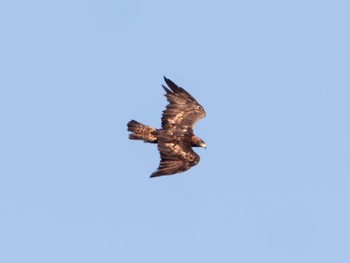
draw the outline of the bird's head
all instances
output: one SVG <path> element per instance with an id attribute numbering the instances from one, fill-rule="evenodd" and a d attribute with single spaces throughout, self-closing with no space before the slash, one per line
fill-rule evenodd
<path id="1" fill-rule="evenodd" d="M 207 147 L 205 143 L 202 139 L 195 136 L 193 136 L 192 139 L 191 143 L 192 147 L 201 147 L 205 148 Z"/>

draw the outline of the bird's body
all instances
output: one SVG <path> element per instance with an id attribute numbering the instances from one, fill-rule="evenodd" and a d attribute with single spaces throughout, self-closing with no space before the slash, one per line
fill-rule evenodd
<path id="1" fill-rule="evenodd" d="M 178 86 L 170 80 L 164 77 L 165 81 L 170 88 L 163 86 L 166 92 L 166 96 L 169 103 L 163 112 L 162 119 L 162 129 L 158 129 L 145 125 L 133 120 L 128 123 L 129 138 L 135 140 L 142 140 L 149 143 L 157 143 L 161 158 L 161 161 L 157 171 L 150 176 L 152 177 L 175 174 L 186 171 L 198 163 L 200 159 L 199 155 L 192 150 L 192 147 L 206 147 L 205 143 L 199 138 L 194 135 L 193 130 L 193 126 L 199 119 L 204 118 L 206 114 L 202 106 L 186 91 L 182 88 Z"/>

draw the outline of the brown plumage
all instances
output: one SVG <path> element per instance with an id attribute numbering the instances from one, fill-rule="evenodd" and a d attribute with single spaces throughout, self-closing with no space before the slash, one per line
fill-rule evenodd
<path id="1" fill-rule="evenodd" d="M 129 138 L 133 140 L 142 140 L 149 143 L 157 143 L 161 159 L 160 164 L 156 172 L 150 176 L 153 177 L 176 174 L 185 171 L 198 164 L 200 157 L 192 149 L 192 147 L 206 147 L 205 143 L 199 138 L 194 135 L 193 130 L 194 124 L 199 120 L 205 117 L 206 114 L 202 106 L 186 91 L 182 88 L 178 86 L 170 80 L 164 77 L 167 87 L 163 85 L 164 90 L 167 91 L 165 95 L 169 103 L 164 111 L 162 117 L 162 129 L 158 129 L 145 125 L 133 120 L 128 123 Z"/>

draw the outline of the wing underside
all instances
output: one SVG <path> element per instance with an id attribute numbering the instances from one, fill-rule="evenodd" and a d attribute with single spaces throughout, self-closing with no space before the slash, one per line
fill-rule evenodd
<path id="1" fill-rule="evenodd" d="M 176 143 L 159 140 L 158 143 L 158 149 L 160 153 L 161 159 L 159 166 L 156 172 L 154 172 L 150 177 L 154 177 L 166 175 L 170 175 L 183 172 L 187 170 L 195 165 L 199 162 L 200 158 L 192 149 L 189 142 Z"/>
<path id="2" fill-rule="evenodd" d="M 166 108 L 163 112 L 162 119 L 162 125 L 163 129 L 167 129 L 176 126 L 176 127 L 189 128 L 193 129 L 194 124 L 200 119 L 204 118 L 206 114 L 203 108 L 195 99 L 195 98 L 182 88 L 178 86 L 170 80 L 164 77 L 168 87 L 162 86 L 166 92 L 165 96 L 166 96 L 169 103 Z"/>

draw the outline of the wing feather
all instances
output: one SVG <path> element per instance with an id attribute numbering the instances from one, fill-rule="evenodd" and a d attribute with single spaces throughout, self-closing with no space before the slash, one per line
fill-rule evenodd
<path id="1" fill-rule="evenodd" d="M 184 129 L 193 129 L 194 124 L 200 119 L 204 118 L 206 114 L 202 106 L 197 102 L 195 98 L 182 88 L 177 86 L 175 83 L 165 77 L 164 77 L 166 84 L 167 82 L 168 87 L 163 85 L 163 87 L 166 92 L 165 96 L 166 96 L 169 103 L 166 108 L 163 112 L 162 119 L 162 125 L 163 129 L 168 129 L 175 126 Z"/>
<path id="2" fill-rule="evenodd" d="M 156 172 L 155 172 L 149 177 L 154 177 L 166 175 L 170 175 L 178 173 L 183 172 L 194 166 L 199 162 L 200 158 L 192 149 L 190 143 L 187 139 L 182 141 L 177 141 L 179 142 L 174 141 L 170 142 L 161 138 L 158 141 L 158 149 L 160 153 L 161 159 L 159 166 Z"/>

